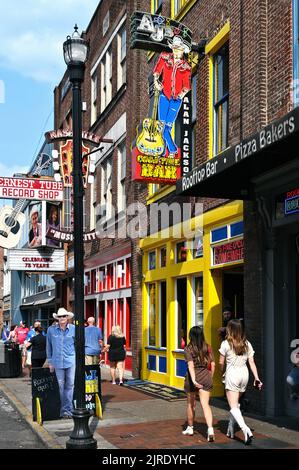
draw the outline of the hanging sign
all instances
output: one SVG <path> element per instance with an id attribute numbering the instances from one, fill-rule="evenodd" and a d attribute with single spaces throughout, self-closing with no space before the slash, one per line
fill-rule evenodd
<path id="1" fill-rule="evenodd" d="M 61 249 L 48 250 L 44 249 L 33 249 L 16 249 L 8 250 L 7 265 L 8 270 L 42 272 L 61 272 L 65 271 L 65 251 Z"/>
<path id="2" fill-rule="evenodd" d="M 144 50 L 160 52 L 164 50 L 168 50 L 168 41 L 173 39 L 175 35 L 181 37 L 189 48 L 191 51 L 192 43 L 192 33 L 190 29 L 183 24 L 161 15 L 157 15 L 146 13 L 147 12 L 135 11 L 131 17 L 131 48 L 145 49 Z"/>
<path id="3" fill-rule="evenodd" d="M 46 237 L 58 243 L 60 242 L 65 243 L 72 243 L 73 241 L 73 233 L 71 232 L 66 231 L 58 230 L 52 227 L 50 227 L 46 233 Z M 98 239 L 98 233 L 94 231 L 90 231 L 92 232 L 85 233 L 83 234 L 83 238 L 84 242 L 90 242 L 94 241 Z"/>
<path id="4" fill-rule="evenodd" d="M 191 95 L 191 79 L 192 69 L 189 62 L 191 49 L 191 31 L 183 25 L 161 16 L 137 12 L 132 17 L 131 29 L 132 37 L 131 47 L 158 51 L 162 51 L 153 70 L 152 96 L 149 114 L 137 128 L 137 135 L 132 144 L 132 179 L 136 181 L 170 184 L 174 184 L 183 174 L 187 174 L 191 169 L 191 122 L 192 118 Z"/>
<path id="5" fill-rule="evenodd" d="M 45 138 L 48 143 L 51 143 L 57 141 L 71 139 L 73 138 L 73 134 L 72 130 L 68 129 L 62 129 L 64 130 L 58 129 L 60 130 L 55 130 L 46 132 L 45 134 Z M 113 143 L 113 140 L 103 138 L 100 136 L 87 131 L 82 131 L 82 140 L 88 142 L 89 144 L 98 145 L 103 142 L 109 143 Z"/>
<path id="6" fill-rule="evenodd" d="M 0 198 L 11 199 L 21 199 L 57 201 L 63 201 L 63 186 L 61 182 L 55 182 L 55 181 L 38 178 L 34 179 L 24 178 L 0 177 Z"/>
<path id="7" fill-rule="evenodd" d="M 67 187 L 72 187 L 72 182 L 73 160 L 73 140 L 67 140 L 66 143 L 60 146 L 60 168 L 64 186 Z M 89 164 L 90 160 L 88 153 L 89 153 L 89 148 L 82 144 L 82 171 L 83 185 L 85 189 L 87 185 L 87 180 L 89 168 Z"/>

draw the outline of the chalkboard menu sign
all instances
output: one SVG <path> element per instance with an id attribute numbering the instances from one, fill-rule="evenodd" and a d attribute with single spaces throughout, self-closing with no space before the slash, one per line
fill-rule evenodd
<path id="1" fill-rule="evenodd" d="M 58 382 L 55 373 L 50 373 L 50 368 L 32 368 L 32 408 L 33 420 L 38 421 L 41 425 L 42 421 L 59 419 L 60 415 L 60 399 Z"/>

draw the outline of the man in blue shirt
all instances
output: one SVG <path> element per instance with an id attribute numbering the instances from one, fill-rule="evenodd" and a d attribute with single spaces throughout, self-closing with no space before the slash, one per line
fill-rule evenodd
<path id="1" fill-rule="evenodd" d="M 51 372 L 55 371 L 59 386 L 61 406 L 60 413 L 60 417 L 65 418 L 72 418 L 74 382 L 75 374 L 75 326 L 69 323 L 69 320 L 75 315 L 71 312 L 69 312 L 63 308 L 59 308 L 58 312 L 53 314 L 53 317 L 58 320 L 58 325 L 52 326 L 48 329 L 47 336 L 47 357 Z"/>
<path id="2" fill-rule="evenodd" d="M 85 329 L 85 365 L 99 365 L 99 357 L 103 344 L 103 338 L 101 329 L 95 326 L 95 318 L 90 316 L 87 320 L 88 325 Z"/>

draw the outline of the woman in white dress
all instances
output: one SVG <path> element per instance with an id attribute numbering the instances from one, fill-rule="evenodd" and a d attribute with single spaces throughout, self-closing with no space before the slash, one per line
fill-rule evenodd
<path id="1" fill-rule="evenodd" d="M 251 430 L 246 424 L 240 410 L 239 399 L 245 391 L 249 380 L 249 372 L 247 366 L 247 360 L 254 377 L 254 386 L 260 390 L 263 385 L 259 378 L 254 359 L 254 351 L 252 345 L 246 338 L 242 323 L 238 320 L 230 320 L 227 326 L 226 339 L 222 342 L 219 350 L 220 354 L 219 364 L 223 373 L 225 363 L 226 367 L 224 377 L 224 381 L 227 398 L 230 408 L 230 418 L 227 432 L 227 436 L 233 438 L 234 436 L 234 429 L 235 421 L 239 425 L 244 435 L 244 441 L 246 445 L 250 444 L 253 437 Z"/>

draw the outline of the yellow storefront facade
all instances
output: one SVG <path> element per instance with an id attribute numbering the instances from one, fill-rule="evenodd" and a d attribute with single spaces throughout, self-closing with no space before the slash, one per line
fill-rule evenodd
<path id="1" fill-rule="evenodd" d="M 186 367 L 183 350 L 188 341 L 188 332 L 193 325 L 203 326 L 207 342 L 213 346 L 217 365 L 220 341 L 218 330 L 222 325 L 222 309 L 228 301 L 236 317 L 242 316 L 243 274 L 243 204 L 239 201 L 233 201 L 206 212 L 190 220 L 190 227 L 195 235 L 193 239 L 176 238 L 176 234 L 181 227 L 175 227 L 171 234 L 165 230 L 141 240 L 140 245 L 143 255 L 142 312 L 142 379 L 183 389 Z M 224 395 L 218 366 L 215 377 L 213 395 L 218 396 Z"/>

